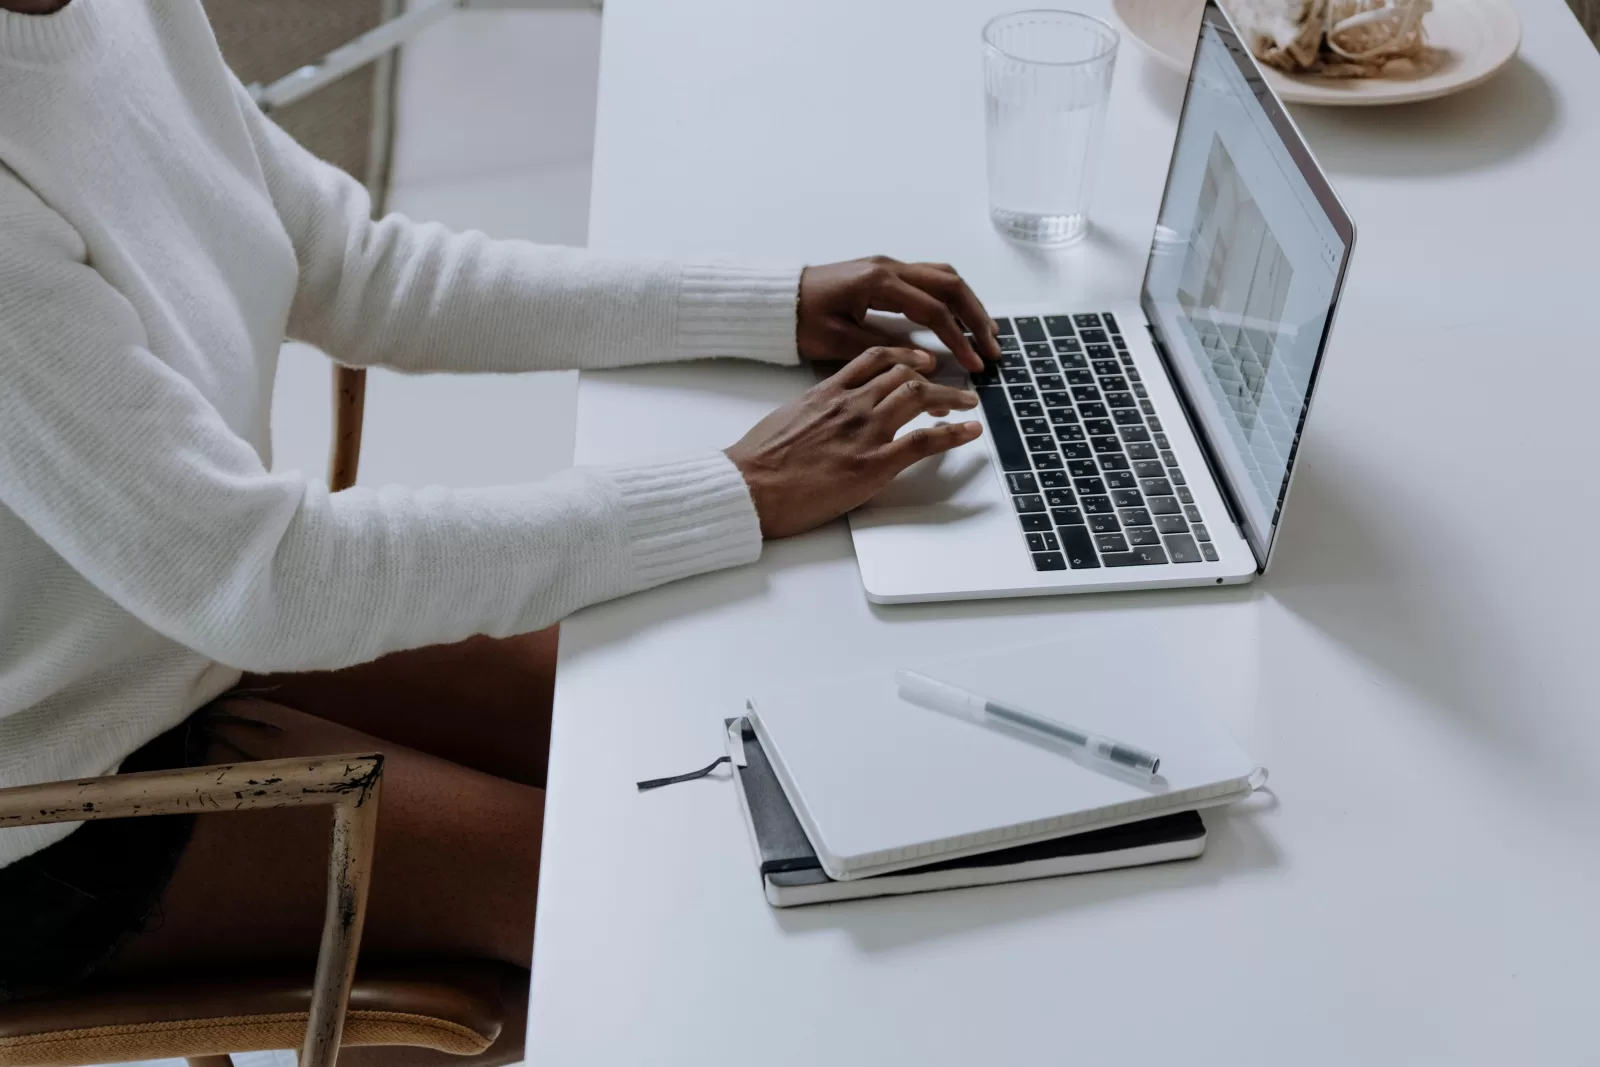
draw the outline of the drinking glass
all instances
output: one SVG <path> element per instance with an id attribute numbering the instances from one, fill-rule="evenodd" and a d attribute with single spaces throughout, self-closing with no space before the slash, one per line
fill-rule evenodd
<path id="1" fill-rule="evenodd" d="M 983 29 L 988 187 L 991 220 L 999 232 L 1010 239 L 1037 245 L 1064 245 L 1080 239 L 1087 231 L 1089 198 L 1120 35 L 1103 20 L 1067 11 L 1029 10 L 995 17 Z"/>

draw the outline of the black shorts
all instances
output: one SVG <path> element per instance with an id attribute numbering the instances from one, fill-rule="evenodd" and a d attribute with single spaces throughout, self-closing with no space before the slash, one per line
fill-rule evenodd
<path id="1" fill-rule="evenodd" d="M 129 938 L 161 924 L 159 901 L 192 834 L 194 815 L 90 820 L 59 841 L 0 870 L 0 1002 L 55 992 L 78 983 L 110 959 Z M 119 774 L 202 765 L 210 744 L 209 707 L 145 745 L 123 761 Z"/>

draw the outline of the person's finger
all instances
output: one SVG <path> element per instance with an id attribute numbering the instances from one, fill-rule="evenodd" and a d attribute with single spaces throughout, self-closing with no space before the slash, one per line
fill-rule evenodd
<path id="1" fill-rule="evenodd" d="M 892 474 L 896 474 L 918 461 L 950 450 L 977 439 L 982 433 L 982 423 L 974 422 L 946 423 L 916 429 L 897 438 L 883 449 L 880 455 L 889 464 Z"/>
<path id="2" fill-rule="evenodd" d="M 983 360 L 967 340 L 952 310 L 945 302 L 905 280 L 897 278 L 885 283 L 872 294 L 871 305 L 875 309 L 900 313 L 913 322 L 928 328 L 950 349 L 962 366 L 971 371 L 983 369 Z"/>
<path id="3" fill-rule="evenodd" d="M 891 430 L 895 431 L 922 413 L 948 412 L 952 410 L 969 410 L 977 406 L 978 398 L 973 392 L 930 382 L 920 377 L 904 381 L 893 389 L 874 409 L 874 414 L 886 422 Z"/>
<path id="4" fill-rule="evenodd" d="M 905 366 L 915 370 L 932 370 L 937 362 L 932 355 L 919 349 L 878 345 L 868 348 L 827 380 L 845 389 L 857 388 L 896 366 Z"/>
<path id="5" fill-rule="evenodd" d="M 898 364 L 888 368 L 880 374 L 868 380 L 855 390 L 861 400 L 873 409 L 897 389 L 911 382 L 927 380 L 916 370 L 905 364 Z"/>
<path id="6" fill-rule="evenodd" d="M 960 275 L 944 264 L 913 264 L 904 269 L 902 277 L 938 297 L 950 306 L 975 339 L 975 346 L 982 355 L 991 360 L 998 361 L 1001 355 L 995 324 L 975 294 Z"/>

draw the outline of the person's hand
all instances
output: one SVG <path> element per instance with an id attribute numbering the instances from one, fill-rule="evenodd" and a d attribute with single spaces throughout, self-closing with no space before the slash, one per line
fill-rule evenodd
<path id="1" fill-rule="evenodd" d="M 896 339 L 866 325 L 868 310 L 893 312 L 933 331 L 968 371 L 981 371 L 984 359 L 999 360 L 1000 352 L 993 322 L 973 292 L 951 266 L 945 264 L 903 263 L 885 256 L 805 268 L 800 278 L 796 347 L 809 360 L 845 362 L 869 347 L 896 343 Z M 963 335 L 963 323 L 976 339 L 976 349 Z"/>
<path id="2" fill-rule="evenodd" d="M 978 403 L 975 393 L 929 382 L 921 372 L 934 369 L 934 356 L 916 349 L 873 347 L 794 401 L 772 412 L 725 452 L 746 478 L 765 538 L 777 538 L 805 532 L 864 503 L 912 463 L 977 439 L 982 429 L 978 422 L 949 423 L 919 428 L 896 439 L 896 433 L 913 418 L 925 412 L 939 414 L 972 408 Z"/>

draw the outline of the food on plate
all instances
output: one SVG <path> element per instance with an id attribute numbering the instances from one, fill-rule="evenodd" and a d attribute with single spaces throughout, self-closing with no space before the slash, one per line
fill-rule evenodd
<path id="1" fill-rule="evenodd" d="M 1421 22 L 1432 6 L 1431 0 L 1223 0 L 1231 17 L 1255 56 L 1264 63 L 1290 73 L 1310 73 L 1339 77 L 1411 76 L 1423 71 L 1429 57 Z"/>

